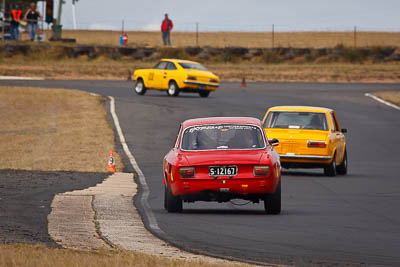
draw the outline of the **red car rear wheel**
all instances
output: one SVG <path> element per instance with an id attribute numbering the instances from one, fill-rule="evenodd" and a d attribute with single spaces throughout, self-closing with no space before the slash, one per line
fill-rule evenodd
<path id="1" fill-rule="evenodd" d="M 167 211 L 171 213 L 178 212 L 182 212 L 183 208 L 183 206 L 182 199 L 178 196 L 174 196 L 172 192 L 171 191 L 169 186 L 166 186 L 165 189 L 165 201 L 164 205 Z"/>
<path id="2" fill-rule="evenodd" d="M 264 200 L 264 204 L 265 212 L 268 214 L 280 214 L 281 210 L 281 180 L 279 180 L 279 182 L 275 192 L 272 194 L 267 194 Z"/>
<path id="3" fill-rule="evenodd" d="M 167 186 L 165 186 L 164 195 L 164 209 L 167 210 Z"/>

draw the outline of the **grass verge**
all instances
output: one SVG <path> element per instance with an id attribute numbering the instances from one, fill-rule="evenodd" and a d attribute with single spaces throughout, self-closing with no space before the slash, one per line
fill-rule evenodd
<path id="1" fill-rule="evenodd" d="M 0 245 L 0 266 L 8 266 L 6 267 L 21 266 L 37 267 L 70 266 L 78 267 L 103 266 L 113 267 L 136 266 L 146 267 L 161 266 L 170 267 L 175 266 L 190 267 L 194 266 L 205 267 L 232 266 L 229 264 L 213 264 L 202 261 L 188 261 L 173 259 L 169 259 L 159 256 L 153 256 L 144 254 L 118 250 L 111 251 L 107 250 L 103 250 L 91 252 L 63 249 L 53 249 L 37 245 L 24 245 Z M 235 264 L 235 266 L 250 266 L 246 264 Z"/>
<path id="2" fill-rule="evenodd" d="M 379 92 L 375 92 L 372 94 L 384 100 L 392 103 L 396 105 L 400 106 L 400 91 L 383 91 Z"/>
<path id="3" fill-rule="evenodd" d="M 274 33 L 274 47 L 322 48 L 326 48 L 333 47 L 339 44 L 352 47 L 354 44 L 354 35 L 353 31 L 334 32 L 335 31 L 319 32 L 278 32 Z M 199 42 L 198 45 L 203 46 L 223 47 L 230 46 L 255 47 L 265 48 L 272 47 L 272 32 L 199 32 L 198 38 Z M 63 38 L 72 38 L 76 39 L 78 44 L 85 45 L 119 45 L 119 41 L 120 31 L 84 30 L 63 30 Z M 357 46 L 361 47 L 372 46 L 397 46 L 400 42 L 400 32 L 375 32 L 359 31 L 356 36 L 357 40 Z M 129 31 L 127 33 L 129 38 L 128 43 L 129 46 L 162 46 L 161 32 L 155 31 L 150 32 L 142 31 Z M 176 47 L 192 46 L 196 46 L 196 32 L 179 32 L 173 31 L 171 34 L 172 45 Z M 28 34 L 21 34 L 21 40 L 29 40 Z M 51 36 L 51 31 L 44 31 L 47 37 Z"/>
<path id="4" fill-rule="evenodd" d="M 91 95 L 84 92 L 59 89 L 48 89 L 21 87 L 0 86 L 0 113 L 3 119 L 0 131 L 0 151 L 2 151 L 2 159 L 0 163 L 0 169 L 38 170 L 45 171 L 59 170 L 64 171 L 105 172 L 110 149 L 114 149 L 114 133 L 107 120 L 104 105 L 104 97 Z M 118 171 L 123 168 L 120 158 L 116 153 L 115 158 Z"/>

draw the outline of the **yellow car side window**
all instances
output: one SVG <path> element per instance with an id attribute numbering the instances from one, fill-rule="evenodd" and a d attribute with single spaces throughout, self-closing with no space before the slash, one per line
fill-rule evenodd
<path id="1" fill-rule="evenodd" d="M 332 132 L 335 132 L 336 130 L 335 123 L 334 122 L 334 118 L 332 114 L 333 113 L 330 113 L 330 117 L 331 125 Z"/>
<path id="2" fill-rule="evenodd" d="M 340 127 L 335 114 L 336 113 L 332 112 L 333 121 L 335 126 L 335 130 L 338 131 L 340 131 Z"/>

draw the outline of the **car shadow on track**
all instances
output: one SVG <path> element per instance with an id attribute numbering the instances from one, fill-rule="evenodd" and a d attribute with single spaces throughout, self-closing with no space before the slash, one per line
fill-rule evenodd
<path id="1" fill-rule="evenodd" d="M 214 215 L 266 215 L 264 211 L 262 210 L 253 210 L 255 209 L 249 210 L 227 209 L 190 209 L 184 208 L 182 213 L 185 214 L 192 214 L 192 215 L 196 214 L 203 215 L 201 214 Z"/>
<path id="2" fill-rule="evenodd" d="M 332 178 L 337 179 L 349 177 L 352 176 L 350 177 L 358 176 L 353 174 L 330 176 L 325 176 L 323 172 L 320 173 L 303 171 L 282 171 L 282 176 L 291 177 L 311 178 L 319 177 L 320 178 Z"/>
<path id="3" fill-rule="evenodd" d="M 172 97 L 166 94 L 158 93 L 159 94 L 156 93 L 152 94 L 147 94 L 143 96 L 139 96 L 142 97 L 148 97 L 165 98 L 175 99 L 184 98 L 193 98 L 204 99 L 206 98 L 202 98 L 197 94 L 186 94 L 182 95 L 182 94 L 176 97 Z"/>
<path id="4" fill-rule="evenodd" d="M 186 216 L 184 215 L 197 216 L 207 215 L 214 216 L 230 216 L 228 215 L 237 216 L 260 216 L 275 217 L 277 218 L 283 216 L 312 216 L 319 215 L 319 212 L 315 212 L 305 209 L 298 209 L 290 208 L 283 206 L 280 214 L 276 215 L 266 214 L 264 210 L 260 209 L 259 210 L 251 209 L 246 210 L 244 209 L 241 210 L 232 208 L 232 209 L 226 208 L 228 209 L 215 209 L 209 208 L 211 209 L 199 208 L 186 208 L 184 207 L 182 213 L 169 213 L 163 209 L 153 210 L 158 214 L 168 214 L 168 216 Z"/>
<path id="5" fill-rule="evenodd" d="M 317 177 L 326 177 L 323 172 L 318 173 L 316 172 L 298 171 L 290 171 L 284 170 L 286 171 L 282 171 L 281 174 L 287 176 L 294 176 Z"/>

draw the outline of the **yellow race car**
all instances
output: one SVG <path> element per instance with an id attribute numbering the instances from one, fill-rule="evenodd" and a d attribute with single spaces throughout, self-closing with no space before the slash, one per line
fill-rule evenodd
<path id="1" fill-rule="evenodd" d="M 325 176 L 334 176 L 339 173 L 343 175 L 347 173 L 347 163 L 346 140 L 344 133 L 348 131 L 340 126 L 334 111 L 331 109 L 319 107 L 295 106 L 276 106 L 268 109 L 263 119 L 263 126 L 267 136 L 271 143 L 279 143 L 274 149 L 279 153 L 282 167 L 287 168 L 323 168 Z"/>
<path id="2" fill-rule="evenodd" d="M 196 62 L 186 60 L 170 59 L 162 59 L 151 69 L 139 69 L 134 72 L 133 77 L 136 82 L 135 87 L 135 92 L 140 95 L 144 95 L 147 89 L 165 90 L 169 96 L 177 96 L 181 92 L 189 92 L 198 93 L 202 97 L 208 97 L 211 91 L 215 91 L 219 84 L 219 77 L 215 75 L 200 64 Z"/>

